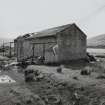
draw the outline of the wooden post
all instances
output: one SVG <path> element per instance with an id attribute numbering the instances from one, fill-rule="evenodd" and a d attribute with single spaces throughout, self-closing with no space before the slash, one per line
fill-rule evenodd
<path id="1" fill-rule="evenodd" d="M 45 43 L 43 43 L 43 57 L 45 60 Z"/>
<path id="2" fill-rule="evenodd" d="M 13 46 L 17 48 L 15 49 L 16 51 L 16 55 L 17 61 L 19 61 L 18 56 L 18 49 L 19 45 L 18 47 L 18 42 L 16 42 L 16 46 Z"/>
<path id="3" fill-rule="evenodd" d="M 16 54 L 15 49 L 15 43 L 13 42 L 14 45 L 13 46 L 14 56 L 16 56 L 16 55 L 15 52 Z"/>
<path id="4" fill-rule="evenodd" d="M 9 55 L 11 59 L 12 54 L 11 50 L 11 46 L 12 42 L 10 42 L 10 50 Z"/>
<path id="5" fill-rule="evenodd" d="M 33 42 L 32 51 L 32 63 L 34 60 L 34 55 L 35 51 L 34 53 L 35 48 L 35 44 Z"/>
<path id="6" fill-rule="evenodd" d="M 5 51 L 4 46 L 4 40 L 3 43 L 3 57 L 4 55 L 4 49 Z"/>

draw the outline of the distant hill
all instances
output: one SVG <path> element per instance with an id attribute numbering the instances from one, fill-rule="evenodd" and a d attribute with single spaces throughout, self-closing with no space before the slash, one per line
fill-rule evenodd
<path id="1" fill-rule="evenodd" d="M 105 48 L 105 34 L 97 36 L 96 36 L 88 39 L 87 42 L 87 47 L 98 48 Z"/>

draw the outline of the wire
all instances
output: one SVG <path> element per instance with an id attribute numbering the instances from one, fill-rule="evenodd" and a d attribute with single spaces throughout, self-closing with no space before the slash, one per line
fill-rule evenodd
<path id="1" fill-rule="evenodd" d="M 90 14 L 80 19 L 78 22 L 85 22 L 86 20 L 86 22 L 93 18 L 93 17 L 98 15 L 100 13 L 105 9 L 105 4 L 103 5 L 94 11 Z"/>

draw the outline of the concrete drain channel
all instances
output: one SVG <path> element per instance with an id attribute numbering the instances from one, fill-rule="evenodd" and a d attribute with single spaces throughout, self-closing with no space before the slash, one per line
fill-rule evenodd
<path id="1" fill-rule="evenodd" d="M 1 75 L 0 78 L 0 83 L 15 83 L 16 81 L 12 79 L 12 78 L 7 75 Z"/>

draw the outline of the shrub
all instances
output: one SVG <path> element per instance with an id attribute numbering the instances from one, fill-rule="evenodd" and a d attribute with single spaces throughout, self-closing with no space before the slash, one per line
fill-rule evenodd
<path id="1" fill-rule="evenodd" d="M 73 79 L 78 80 L 78 77 L 74 76 L 76 77 L 73 77 Z"/>
<path id="2" fill-rule="evenodd" d="M 100 75 L 95 78 L 97 79 L 105 79 L 105 75 Z"/>
<path id="3" fill-rule="evenodd" d="M 62 73 L 62 68 L 60 67 L 58 67 L 57 70 L 58 73 Z"/>
<path id="4" fill-rule="evenodd" d="M 88 66 L 86 67 L 85 68 L 81 70 L 81 75 L 90 75 L 92 71 L 92 68 Z"/>

